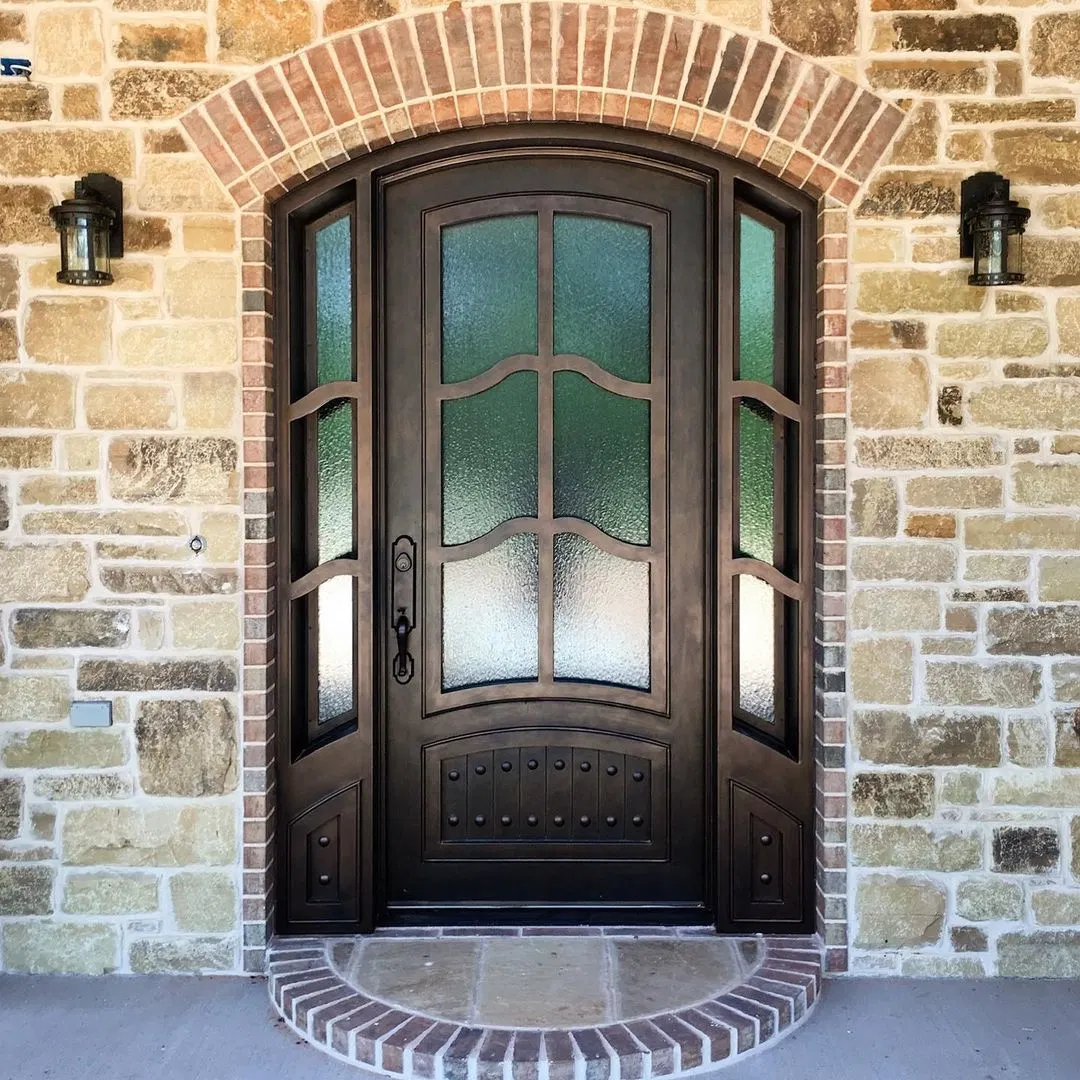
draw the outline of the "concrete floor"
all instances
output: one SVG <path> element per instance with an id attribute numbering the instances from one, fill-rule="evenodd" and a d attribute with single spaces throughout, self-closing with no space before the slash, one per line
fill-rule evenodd
<path id="1" fill-rule="evenodd" d="M 0 1080 L 358 1080 L 362 1072 L 330 1059 L 288 1033 L 275 1021 L 263 982 L 253 979 L 141 977 L 84 978 L 0 976 Z M 822 999 L 804 1026 L 755 1057 L 720 1071 L 721 1080 L 1071 1080 L 1080 1068 L 1080 981 L 992 981 L 838 980 L 827 983 Z"/>

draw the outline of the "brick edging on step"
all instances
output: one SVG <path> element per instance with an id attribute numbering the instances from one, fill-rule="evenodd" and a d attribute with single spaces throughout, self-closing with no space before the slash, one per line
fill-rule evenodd
<path id="1" fill-rule="evenodd" d="M 806 1015 L 821 992 L 822 952 L 816 939 L 805 937 L 765 937 L 757 964 L 745 974 L 741 983 L 711 999 L 644 1018 L 579 1029 L 551 1029 L 475 1027 L 444 1021 L 368 996 L 342 978 L 329 956 L 333 939 L 292 938 L 272 943 L 268 951 L 269 993 L 274 1006 L 292 1030 L 315 1047 L 352 1064 L 396 1077 L 461 1080 L 473 1074 L 480 1080 L 537 1080 L 542 1062 L 550 1080 L 602 1080 L 615 1074 L 624 1080 L 674 1076 L 727 1063 L 778 1038 Z"/>

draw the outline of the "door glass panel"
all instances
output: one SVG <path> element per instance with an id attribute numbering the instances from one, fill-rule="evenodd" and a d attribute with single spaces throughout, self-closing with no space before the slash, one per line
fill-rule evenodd
<path id="1" fill-rule="evenodd" d="M 612 374 L 633 381 L 648 382 L 650 378 L 650 232 L 647 227 L 628 222 L 578 215 L 554 214 L 554 353 L 573 354 L 588 358 Z"/>
<path id="2" fill-rule="evenodd" d="M 751 575 L 738 575 L 738 671 L 737 675 L 739 707 L 743 712 L 771 723 L 775 721 L 775 594 L 771 586 Z"/>
<path id="3" fill-rule="evenodd" d="M 775 448 L 773 412 L 756 401 L 745 399 L 739 403 L 738 413 L 739 477 L 739 522 L 738 547 L 741 554 L 773 564 L 774 560 L 774 452 Z"/>
<path id="4" fill-rule="evenodd" d="M 469 559 L 442 564 L 442 686 L 445 691 L 488 683 L 538 678 L 538 546 L 536 534 L 519 534 L 508 538 L 488 552 Z"/>
<path id="5" fill-rule="evenodd" d="M 317 588 L 318 620 L 318 658 L 317 663 L 319 724 L 324 723 L 354 709 L 353 629 L 355 624 L 353 576 L 342 575 L 331 578 Z"/>
<path id="6" fill-rule="evenodd" d="M 339 400 L 322 407 L 317 415 L 318 477 L 318 555 L 320 563 L 351 554 L 354 549 L 353 504 L 354 471 L 353 412 L 350 402 Z"/>
<path id="7" fill-rule="evenodd" d="M 480 374 L 512 354 L 537 354 L 537 217 L 531 214 L 484 219 L 443 227 L 441 238 L 442 369 L 444 383 L 460 382 Z"/>
<path id="8" fill-rule="evenodd" d="M 650 564 L 627 560 L 601 551 L 586 539 L 576 534 L 560 533 L 554 540 L 554 678 L 602 682 L 645 690 L 650 689 Z"/>
<path id="9" fill-rule="evenodd" d="M 442 402 L 442 462 L 443 544 L 460 544 L 480 537 L 501 523 L 515 517 L 535 517 L 537 513 L 537 376 L 535 372 L 514 372 L 490 389 L 467 398 Z"/>
<path id="10" fill-rule="evenodd" d="M 629 543 L 644 545 L 650 543 L 650 404 L 647 400 L 624 397 L 605 390 L 578 373 L 562 371 L 554 374 L 554 516 L 577 517 L 596 525 L 611 536 Z"/>
<path id="11" fill-rule="evenodd" d="M 347 215 L 316 231 L 315 238 L 317 384 L 321 385 L 333 381 L 353 379 L 352 236 L 352 218 Z"/>
<path id="12" fill-rule="evenodd" d="M 776 240 L 774 231 L 751 216 L 744 214 L 740 216 L 739 251 L 739 378 L 774 385 Z"/>

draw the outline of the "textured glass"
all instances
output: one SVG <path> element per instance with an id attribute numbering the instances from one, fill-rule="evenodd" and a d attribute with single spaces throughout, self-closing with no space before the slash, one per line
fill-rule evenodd
<path id="1" fill-rule="evenodd" d="M 318 658 L 317 663 L 319 723 L 323 723 L 354 709 L 354 665 L 353 628 L 355 623 L 353 604 L 353 578 L 349 576 L 335 576 L 318 587 Z"/>
<path id="2" fill-rule="evenodd" d="M 774 560 L 774 455 L 775 441 L 772 411 L 758 403 L 745 401 L 740 402 L 738 413 L 739 463 L 739 537 L 738 546 L 742 554 L 771 564 Z"/>
<path id="3" fill-rule="evenodd" d="M 353 376 L 352 236 L 351 217 L 345 215 L 315 234 L 316 320 L 317 380 L 319 385 L 338 380 L 351 380 Z"/>
<path id="4" fill-rule="evenodd" d="M 537 376 L 535 372 L 515 372 L 487 390 L 467 398 L 442 402 L 442 445 L 443 543 L 450 545 L 464 543 L 483 535 L 504 521 L 520 516 L 535 517 L 537 513 Z"/>
<path id="5" fill-rule="evenodd" d="M 748 215 L 740 215 L 739 264 L 739 378 L 758 381 L 774 385 L 775 267 L 775 236 L 774 231 Z"/>
<path id="6" fill-rule="evenodd" d="M 739 661 L 738 682 L 739 707 L 743 712 L 771 723 L 775 721 L 775 601 L 772 587 L 752 575 L 739 575 L 738 580 L 738 601 L 739 615 L 738 638 Z"/>
<path id="7" fill-rule="evenodd" d="M 650 580 L 649 563 L 626 560 L 600 550 L 583 537 L 563 532 L 554 538 L 554 678 L 593 681 L 646 690 L 650 688 Z"/>
<path id="8" fill-rule="evenodd" d="M 562 371 L 554 374 L 554 515 L 578 517 L 598 526 L 611 536 L 629 543 L 647 545 L 650 541 L 650 402 L 616 395 L 596 385 L 579 373 Z"/>
<path id="9" fill-rule="evenodd" d="M 320 408 L 317 418 L 318 472 L 318 560 L 320 564 L 329 560 L 351 554 L 354 548 L 353 531 L 353 467 L 354 461 L 352 407 L 350 402 L 338 400 Z"/>
<path id="10" fill-rule="evenodd" d="M 554 223 L 554 353 L 583 355 L 617 377 L 640 382 L 650 381 L 650 233 L 647 227 L 622 221 L 556 213 Z"/>
<path id="11" fill-rule="evenodd" d="M 510 537 L 485 554 L 461 561 L 442 564 L 442 687 L 446 690 L 497 682 L 537 679 L 538 673 L 538 546 L 536 534 L 521 534 Z"/>
<path id="12" fill-rule="evenodd" d="M 442 368 L 444 383 L 459 382 L 479 375 L 509 355 L 537 353 L 537 219 L 535 214 L 484 219 L 443 227 L 441 240 Z"/>

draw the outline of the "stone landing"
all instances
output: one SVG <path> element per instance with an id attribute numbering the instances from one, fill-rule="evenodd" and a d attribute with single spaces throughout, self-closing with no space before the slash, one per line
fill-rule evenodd
<path id="1" fill-rule="evenodd" d="M 696 930 L 613 928 L 503 928 L 498 930 L 386 931 L 365 938 L 279 939 L 269 948 L 270 996 L 281 1016 L 298 1035 L 333 1056 L 391 1076 L 446 1080 L 636 1080 L 677 1076 L 729 1062 L 776 1039 L 805 1017 L 821 988 L 821 953 L 809 938 L 732 938 Z"/>

